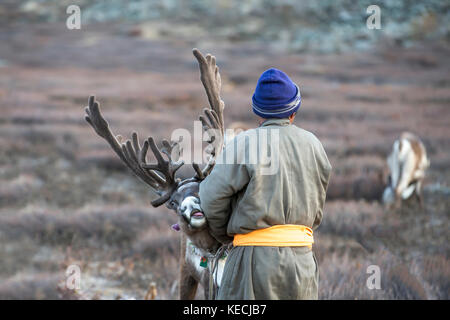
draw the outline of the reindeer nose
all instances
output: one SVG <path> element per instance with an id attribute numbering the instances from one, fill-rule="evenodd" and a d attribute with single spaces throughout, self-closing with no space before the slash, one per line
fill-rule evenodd
<path id="1" fill-rule="evenodd" d="M 200 211 L 198 198 L 191 196 L 189 196 L 182 201 L 180 208 L 181 214 L 186 218 L 184 219 L 190 220 L 192 213 L 196 211 Z"/>

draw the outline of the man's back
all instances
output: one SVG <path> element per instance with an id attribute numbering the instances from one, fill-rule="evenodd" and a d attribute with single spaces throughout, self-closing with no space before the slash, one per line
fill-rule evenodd
<path id="1" fill-rule="evenodd" d="M 292 123 L 301 104 L 301 89 L 283 72 L 271 67 L 259 77 L 252 99 L 252 110 L 260 121 L 260 126 L 237 136 L 233 142 L 226 145 L 210 175 L 200 185 L 199 194 L 201 205 L 209 225 L 210 233 L 224 244 L 233 240 L 233 248 L 228 255 L 218 295 L 218 299 L 318 299 L 318 266 L 311 248 L 314 241 L 313 230 L 320 224 L 331 167 L 321 144 L 313 134 L 296 127 Z"/>
<path id="2" fill-rule="evenodd" d="M 249 158 L 241 160 L 245 150 L 256 150 L 251 144 L 256 142 L 250 138 L 258 135 L 275 136 L 270 130 L 277 130 L 276 141 L 267 140 L 269 145 L 266 149 L 276 153 L 271 155 L 272 160 L 277 157 L 277 168 L 266 174 L 261 170 L 262 163 L 251 163 L 237 164 L 245 167 L 245 171 L 248 175 L 248 183 L 236 196 L 232 204 L 232 213 L 228 226 L 227 232 L 229 236 L 236 234 L 246 233 L 252 230 L 264 228 L 279 224 L 297 224 L 309 226 L 315 229 L 321 221 L 328 179 L 331 167 L 321 144 L 313 134 L 307 131 L 290 124 L 286 119 L 267 120 L 261 127 L 245 132 L 238 136 L 236 140 L 238 156 L 238 161 L 243 162 Z M 233 177 L 231 165 L 226 163 L 223 165 L 219 164 L 210 180 L 221 175 L 221 171 L 229 171 L 230 179 L 241 181 L 241 177 Z M 229 168 L 220 168 L 225 165 Z"/>
<path id="3" fill-rule="evenodd" d="M 229 242 L 235 234 L 243 234 L 277 225 L 291 224 L 308 226 L 314 229 L 320 224 L 331 167 L 321 144 L 314 135 L 291 124 L 288 119 L 269 119 L 260 126 L 236 137 L 237 149 L 230 143 L 223 152 L 221 164 L 217 164 L 210 176 L 200 185 L 200 193 L 201 203 L 213 235 L 223 242 Z M 225 270 L 219 297 L 226 299 L 276 299 L 317 298 L 317 268 L 314 257 L 310 249 L 306 247 L 253 247 L 234 247 L 228 259 L 231 259 L 234 269 Z M 266 150 L 271 150 L 270 158 L 274 159 L 275 153 L 278 162 L 275 170 L 269 174 L 262 174 L 261 163 L 249 163 L 242 157 L 256 149 L 250 144 L 255 141 L 249 138 L 256 134 L 273 137 L 277 135 L 277 139 L 268 139 Z M 226 157 L 230 150 L 237 150 L 237 163 L 227 163 Z M 258 266 L 253 265 L 258 260 Z M 274 136 L 272 130 L 277 131 Z"/>

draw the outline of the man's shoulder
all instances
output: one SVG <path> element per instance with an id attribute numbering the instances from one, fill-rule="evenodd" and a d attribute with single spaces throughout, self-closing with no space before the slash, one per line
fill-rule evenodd
<path id="1" fill-rule="evenodd" d="M 299 127 L 293 124 L 288 126 L 278 127 L 270 127 L 271 130 L 278 128 L 282 128 L 284 132 L 280 136 L 281 139 L 283 136 L 290 137 L 294 137 L 296 141 L 306 143 L 312 144 L 318 146 L 322 146 L 320 141 L 315 134 L 309 131 Z M 258 127 L 256 128 L 249 129 L 241 133 L 234 137 L 233 141 L 238 145 L 244 145 L 248 144 L 251 139 L 256 137 L 261 134 L 267 133 L 267 127 Z"/>
<path id="2" fill-rule="evenodd" d="M 299 136 L 303 139 L 311 143 L 320 144 L 321 146 L 321 142 L 320 141 L 315 134 L 309 131 L 292 124 L 291 127 L 293 132 L 295 132 L 295 134 Z"/>

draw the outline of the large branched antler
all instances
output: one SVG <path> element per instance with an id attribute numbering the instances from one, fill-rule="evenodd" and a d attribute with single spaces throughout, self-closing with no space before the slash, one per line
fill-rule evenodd
<path id="1" fill-rule="evenodd" d="M 134 173 L 138 177 L 155 191 L 160 197 L 151 202 L 154 207 L 159 206 L 169 200 L 172 194 L 180 184 L 180 180 L 175 178 L 175 172 L 185 163 L 182 161 L 173 161 L 172 154 L 180 155 L 179 142 L 162 141 L 163 146 L 160 151 L 152 137 L 147 138 L 141 147 L 136 131 L 132 135 L 132 139 L 122 143 L 120 139 L 113 134 L 109 127 L 108 123 L 101 114 L 98 101 L 92 95 L 89 99 L 89 105 L 85 108 L 86 114 L 85 119 L 93 128 L 99 136 L 106 140 L 119 157 Z M 207 95 L 210 107 L 204 109 L 204 115 L 200 115 L 199 119 L 202 123 L 203 129 L 209 136 L 209 152 L 210 156 L 203 170 L 195 163 L 192 163 L 197 175 L 193 178 L 184 180 L 181 184 L 191 181 L 203 180 L 210 172 L 214 166 L 216 158 L 223 146 L 224 126 L 224 120 L 223 116 L 224 104 L 220 97 L 221 79 L 215 57 L 210 55 L 203 56 L 198 49 L 194 49 L 193 53 L 199 64 L 201 79 Z M 153 164 L 145 162 L 149 147 L 155 156 L 157 163 Z M 166 155 L 167 161 L 162 154 Z"/>
<path id="2" fill-rule="evenodd" d="M 210 109 L 204 108 L 205 117 L 201 114 L 199 118 L 203 125 L 203 129 L 209 136 L 209 141 L 208 139 L 210 157 L 206 166 L 202 169 L 199 168 L 198 164 L 194 163 L 192 165 L 196 173 L 196 178 L 200 180 L 204 179 L 211 171 L 215 164 L 216 158 L 222 149 L 224 141 L 224 119 L 223 115 L 224 107 L 224 103 L 220 96 L 221 84 L 221 77 L 219 72 L 219 68 L 216 64 L 216 58 L 209 54 L 204 57 L 198 49 L 193 49 L 193 53 L 199 64 L 201 81 L 205 89 L 208 98 Z"/>
<path id="3" fill-rule="evenodd" d="M 172 193 L 178 187 L 178 180 L 175 179 L 175 172 L 185 163 L 182 161 L 172 161 L 172 155 L 178 146 L 178 142 L 169 143 L 166 139 L 162 141 L 163 147 L 160 151 L 152 137 L 149 137 L 141 147 L 136 131 L 132 135 L 132 141 L 128 140 L 124 143 L 119 142 L 119 136 L 116 138 L 110 129 L 108 123 L 101 114 L 99 105 L 94 96 L 90 96 L 89 101 L 89 105 L 85 108 L 86 114 L 85 119 L 94 129 L 98 135 L 107 141 L 118 156 L 134 173 L 138 177 L 152 188 L 160 197 L 150 203 L 156 207 L 161 205 L 169 199 Z M 146 162 L 146 156 L 149 146 L 158 162 L 155 164 L 150 164 Z M 167 156 L 168 160 L 163 159 L 161 152 Z"/>

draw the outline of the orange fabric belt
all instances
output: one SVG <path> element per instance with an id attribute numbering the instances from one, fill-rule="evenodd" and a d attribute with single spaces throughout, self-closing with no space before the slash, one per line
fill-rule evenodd
<path id="1" fill-rule="evenodd" d="M 307 246 L 311 248 L 314 241 L 312 228 L 302 225 L 285 224 L 287 225 L 277 225 L 267 228 L 255 230 L 246 234 L 235 234 L 233 242 L 233 246 L 275 246 L 279 247 L 290 246 Z"/>

